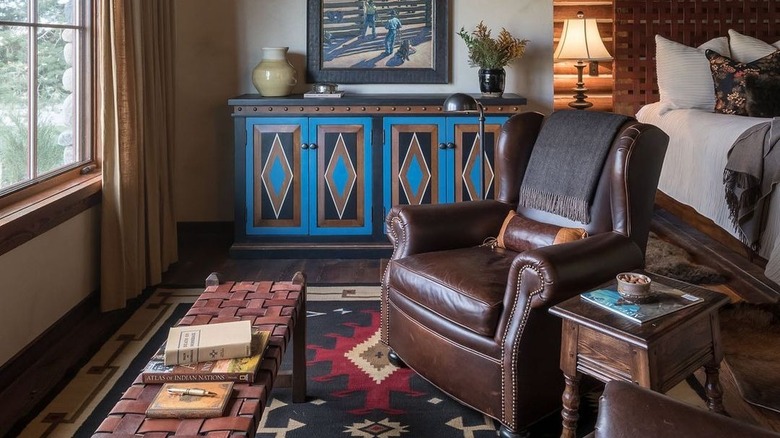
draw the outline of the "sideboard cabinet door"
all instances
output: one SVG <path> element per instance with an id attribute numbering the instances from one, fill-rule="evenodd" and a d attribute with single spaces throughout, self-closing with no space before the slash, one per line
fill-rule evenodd
<path id="1" fill-rule="evenodd" d="M 306 118 L 253 118 L 246 118 L 247 141 L 245 154 L 246 172 L 246 217 L 245 230 L 247 235 L 273 234 L 286 235 L 300 235 L 307 234 L 309 225 L 308 221 L 309 159 L 307 137 L 308 122 Z"/>
<path id="2" fill-rule="evenodd" d="M 372 175 L 371 118 L 312 118 L 310 122 L 309 148 L 310 174 L 313 175 L 311 196 L 313 200 L 311 207 L 316 213 L 310 215 L 310 235 L 369 235 L 373 232 L 372 219 Z"/>
<path id="3" fill-rule="evenodd" d="M 445 117 L 384 117 L 383 124 L 385 143 L 383 149 L 383 199 L 385 211 L 396 205 L 434 204 L 447 201 L 446 164 Z"/>
<path id="4" fill-rule="evenodd" d="M 370 235 L 373 229 L 372 222 L 371 174 L 372 152 L 370 145 L 371 118 L 303 118 L 248 118 L 246 122 L 247 135 L 246 156 L 246 202 L 247 208 L 246 235 Z"/>
<path id="5" fill-rule="evenodd" d="M 486 117 L 485 124 L 485 138 L 483 156 L 485 164 L 482 181 L 480 184 L 479 169 L 479 126 L 476 118 L 456 117 L 449 117 L 447 121 L 447 133 L 453 137 L 447 142 L 455 147 L 448 149 L 448 167 L 452 173 L 448 178 L 448 201 L 453 202 L 467 201 L 480 199 L 480 193 L 483 193 L 483 187 L 487 188 L 487 193 L 483 194 L 482 199 L 494 199 L 495 193 L 495 184 L 498 179 L 494 168 L 495 150 L 502 125 L 509 117 Z"/>

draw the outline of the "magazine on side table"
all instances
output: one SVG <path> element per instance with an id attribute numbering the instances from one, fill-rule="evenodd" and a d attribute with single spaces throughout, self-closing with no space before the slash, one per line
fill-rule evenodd
<path id="1" fill-rule="evenodd" d="M 674 312 L 693 305 L 701 303 L 705 299 L 659 283 L 654 282 L 651 286 L 656 298 L 651 302 L 641 304 L 633 303 L 624 299 L 615 289 L 598 289 L 581 294 L 582 299 L 618 314 L 640 324 Z"/>

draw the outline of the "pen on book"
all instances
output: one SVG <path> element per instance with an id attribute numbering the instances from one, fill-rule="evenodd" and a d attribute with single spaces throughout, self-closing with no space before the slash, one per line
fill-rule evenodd
<path id="1" fill-rule="evenodd" d="M 214 396 L 217 394 L 203 389 L 195 388 L 168 388 L 167 391 L 172 394 L 184 395 L 201 396 Z"/>

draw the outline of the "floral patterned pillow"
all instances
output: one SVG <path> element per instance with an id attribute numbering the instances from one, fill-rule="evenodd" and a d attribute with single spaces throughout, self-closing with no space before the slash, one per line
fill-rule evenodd
<path id="1" fill-rule="evenodd" d="M 720 113 L 738 115 L 748 115 L 746 104 L 746 98 L 745 77 L 752 75 L 780 75 L 780 49 L 764 57 L 748 63 L 740 63 L 711 50 L 706 50 L 705 54 L 709 62 L 714 84 L 716 99 L 715 112 Z"/>

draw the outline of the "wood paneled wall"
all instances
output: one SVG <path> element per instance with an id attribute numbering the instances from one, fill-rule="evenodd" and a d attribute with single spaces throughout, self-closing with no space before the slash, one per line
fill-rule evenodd
<path id="1" fill-rule="evenodd" d="M 586 18 L 593 18 L 597 20 L 600 34 L 609 52 L 614 56 L 613 29 L 613 19 L 614 13 L 613 0 L 554 0 L 554 48 L 558 44 L 563 25 L 565 19 L 576 18 L 578 11 L 582 11 Z M 588 96 L 587 100 L 595 105 L 591 109 L 611 111 L 613 107 L 613 62 L 600 62 L 598 76 L 590 76 L 586 66 L 583 77 Z M 563 109 L 568 108 L 568 103 L 574 100 L 574 88 L 577 81 L 577 71 L 573 61 L 554 63 L 554 109 Z"/>

